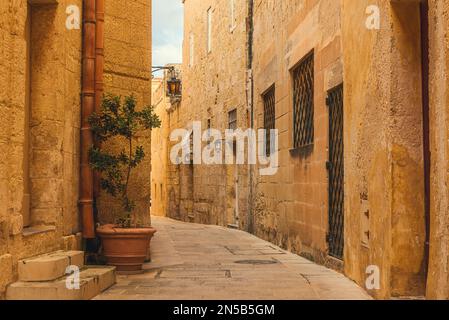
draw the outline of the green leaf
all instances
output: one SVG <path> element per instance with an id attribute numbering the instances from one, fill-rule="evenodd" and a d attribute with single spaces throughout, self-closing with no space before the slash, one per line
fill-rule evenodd
<path id="1" fill-rule="evenodd" d="M 103 145 L 110 139 L 120 137 L 126 140 L 124 145 L 126 148 L 115 154 L 107 152 L 100 147 L 93 146 L 89 152 L 89 161 L 93 170 L 101 173 L 101 188 L 106 192 L 117 199 L 121 200 L 123 210 L 127 214 L 116 218 L 117 222 L 121 225 L 131 225 L 131 218 L 130 214 L 135 208 L 135 204 L 133 200 L 128 198 L 129 173 L 139 165 L 145 159 L 145 152 L 143 146 L 138 146 L 133 149 L 132 143 L 141 131 L 161 127 L 161 121 L 155 112 L 153 107 L 145 106 L 141 111 L 137 111 L 138 107 L 137 101 L 134 96 L 126 96 L 123 101 L 122 97 L 109 94 L 103 96 L 101 112 L 99 114 L 93 113 L 89 118 L 89 122 L 96 141 Z"/>

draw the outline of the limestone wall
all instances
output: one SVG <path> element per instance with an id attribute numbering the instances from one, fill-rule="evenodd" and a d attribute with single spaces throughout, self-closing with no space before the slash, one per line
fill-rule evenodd
<path id="1" fill-rule="evenodd" d="M 328 113 L 326 105 L 327 91 L 342 83 L 343 75 L 341 51 L 341 8 L 340 1 L 298 1 L 284 2 L 280 5 L 274 1 L 255 1 L 254 32 L 254 65 L 256 128 L 264 128 L 262 94 L 274 84 L 276 92 L 276 127 L 279 131 L 279 170 L 275 176 L 258 176 L 256 191 L 255 226 L 256 234 L 290 250 L 321 263 L 327 263 L 327 250 L 326 235 L 328 227 L 328 195 L 326 163 L 328 159 Z M 314 145 L 293 150 L 293 90 L 292 69 L 313 50 L 314 55 Z"/>
<path id="2" fill-rule="evenodd" d="M 274 84 L 276 89 L 276 126 L 279 130 L 279 172 L 273 177 L 257 176 L 254 187 L 255 197 L 246 209 L 253 209 L 254 231 L 257 235 L 318 262 L 336 267 L 364 287 L 369 267 L 379 267 L 380 288 L 369 293 L 378 298 L 425 295 L 441 298 L 448 298 L 448 265 L 446 162 L 447 56 L 447 1 L 429 0 L 430 93 L 431 186 L 430 260 L 427 274 L 423 109 L 421 21 L 419 1 L 314 0 L 277 2 L 273 1 L 254 0 L 254 57 L 253 61 L 255 128 L 263 128 L 263 93 Z M 245 81 L 243 76 L 236 80 L 230 74 L 243 74 L 245 66 L 236 66 L 234 54 L 245 49 L 244 31 L 228 45 L 229 34 L 223 21 L 225 6 L 221 1 L 212 6 L 214 25 L 221 25 L 221 29 L 213 32 L 211 53 L 206 52 L 206 13 L 211 4 L 207 1 L 186 0 L 185 5 L 184 66 L 184 105 L 171 116 L 170 126 L 188 126 L 193 119 L 212 119 L 212 127 L 225 128 L 227 124 L 226 114 L 232 101 L 243 101 Z M 185 165 L 169 167 L 169 180 L 173 187 L 169 192 L 168 210 L 172 217 L 200 222 L 227 224 L 231 215 L 222 213 L 233 209 L 232 169 L 228 167 L 211 167 L 212 175 L 207 173 L 207 168 Z M 339 262 L 329 257 L 326 237 L 329 228 L 328 175 L 326 168 L 329 144 L 329 115 L 325 102 L 327 91 L 344 83 L 345 240 L 344 261 Z M 313 49 L 314 53 L 314 110 L 315 142 L 306 150 L 292 150 L 292 68 Z M 379 8 L 380 29 L 366 27 L 370 5 Z M 218 65 L 214 49 L 218 46 L 227 56 L 221 56 Z M 190 53 L 192 33 L 195 53 L 192 67 Z M 242 7 L 239 15 L 249 14 Z M 215 175 L 221 178 L 217 185 L 214 181 Z M 247 227 L 241 220 L 240 227 Z M 214 201 L 211 194 L 218 195 Z"/>
<path id="3" fill-rule="evenodd" d="M 78 216 L 80 109 L 81 71 L 81 29 L 67 30 L 66 25 L 66 7 L 75 4 L 82 10 L 82 0 L 48 0 L 46 5 L 28 5 L 26 0 L 0 1 L 0 145 L 3 150 L 0 157 L 0 299 L 4 297 L 4 291 L 7 284 L 17 279 L 17 260 L 60 249 L 81 249 L 80 225 Z M 151 5 L 149 1 L 127 1 L 125 7 L 122 1 L 106 1 L 105 82 L 105 91 L 123 95 L 134 93 L 140 104 L 151 104 Z M 148 133 L 141 139 L 146 148 L 148 157 L 139 176 L 134 176 L 135 187 L 132 191 L 137 201 L 143 224 L 149 224 L 150 170 L 150 138 Z M 110 212 L 106 209 L 100 212 Z"/>
<path id="4" fill-rule="evenodd" d="M 0 156 L 0 298 L 4 295 L 5 286 L 16 279 L 18 259 L 64 248 L 80 248 L 79 224 L 77 208 L 78 192 L 80 93 L 81 65 L 81 30 L 66 30 L 66 6 L 74 4 L 81 8 L 81 0 L 68 1 L 58 0 L 44 6 L 34 5 L 28 7 L 25 0 L 12 1 L 1 1 L 0 6 L 0 145 L 3 151 Z"/>
<path id="5" fill-rule="evenodd" d="M 328 112 L 325 106 L 326 92 L 340 82 L 344 82 L 345 232 L 344 273 L 365 287 L 368 267 L 378 267 L 380 274 L 380 288 L 369 292 L 379 298 L 425 295 L 426 289 L 429 297 L 447 298 L 447 215 L 445 179 L 445 160 L 446 140 L 445 109 L 447 98 L 447 18 L 447 2 L 430 1 L 430 123 L 432 162 L 431 182 L 430 268 L 427 276 L 423 140 L 422 55 L 420 9 L 419 3 L 410 1 L 301 1 L 276 5 L 269 1 L 255 1 L 254 70 L 257 122 L 256 128 L 263 125 L 261 94 L 272 85 L 276 86 L 276 126 L 280 131 L 280 168 L 277 176 L 258 178 L 255 205 L 256 234 L 322 263 L 334 263 L 327 256 L 326 234 L 328 230 L 328 184 L 325 163 L 328 158 Z M 315 56 L 315 141 L 312 149 L 295 157 L 291 151 L 292 96 L 289 70 L 313 48 Z M 366 28 L 367 8 L 373 4 L 380 9 L 380 30 Z"/>
<path id="6" fill-rule="evenodd" d="M 212 128 L 224 131 L 228 126 L 228 112 L 237 108 L 238 127 L 244 129 L 248 127 L 248 113 L 246 107 L 246 1 L 235 1 L 235 24 L 231 20 L 229 1 L 225 0 L 212 1 L 196 0 L 185 0 L 184 5 L 184 15 L 183 78 L 183 100 L 181 106 L 170 114 L 170 128 L 191 128 L 192 121 L 201 121 L 203 131 L 208 128 L 208 122 Z M 170 168 L 168 194 L 169 200 L 168 207 L 170 216 L 189 221 L 222 225 L 235 224 L 245 228 L 248 196 L 247 191 L 248 187 L 246 166 L 206 165 L 181 165 Z M 207 14 L 209 7 L 212 13 L 211 52 L 207 51 Z M 193 64 L 189 63 L 193 55 Z"/>
<path id="7" fill-rule="evenodd" d="M 152 102 L 156 113 L 159 117 L 162 123 L 161 128 L 154 129 L 151 134 L 151 156 L 152 160 L 151 177 L 151 214 L 157 216 L 167 216 L 167 182 L 169 154 L 168 143 L 169 143 L 170 127 L 168 109 L 171 107 L 169 99 L 166 95 L 166 78 L 157 78 L 152 80 Z"/>
<path id="8" fill-rule="evenodd" d="M 345 271 L 351 278 L 364 285 L 368 266 L 378 266 L 380 273 L 380 289 L 371 291 L 373 295 L 379 298 L 398 296 L 423 295 L 425 288 L 425 230 L 422 102 L 420 17 L 419 4 L 410 2 L 388 3 L 384 1 L 374 2 L 380 8 L 381 30 L 370 30 L 364 27 L 367 16 L 363 14 L 372 1 L 344 1 L 343 20 L 343 33 L 345 73 L 345 125 L 347 129 L 345 140 L 346 203 L 345 212 L 346 227 Z M 362 240 L 365 234 L 369 234 L 369 241 L 364 244 Z"/>
<path id="9" fill-rule="evenodd" d="M 431 175 L 431 226 L 429 274 L 427 285 L 428 298 L 449 299 L 449 276 L 448 272 L 449 262 L 449 221 L 447 175 L 448 167 L 448 141 L 449 79 L 449 1 L 431 0 L 430 5 L 430 70 L 431 74 L 430 83 L 430 116 L 431 138 L 431 162 L 432 166 Z"/>
<path id="10" fill-rule="evenodd" d="M 125 2 L 121 1 L 105 1 L 105 44 L 104 53 L 105 57 L 104 78 L 104 92 L 124 96 L 132 94 L 136 97 L 139 106 L 150 105 L 151 101 L 151 0 L 130 0 Z M 144 147 L 146 158 L 131 175 L 129 197 L 137 202 L 134 214 L 136 223 L 146 226 L 150 225 L 150 199 L 151 187 L 150 183 L 151 159 L 151 134 L 149 131 L 142 134 L 136 142 Z M 101 223 L 114 223 L 114 212 L 119 214 L 123 211 L 119 202 L 102 192 L 98 200 L 99 219 Z M 123 141 L 114 141 L 106 146 L 120 152 L 123 146 Z"/>

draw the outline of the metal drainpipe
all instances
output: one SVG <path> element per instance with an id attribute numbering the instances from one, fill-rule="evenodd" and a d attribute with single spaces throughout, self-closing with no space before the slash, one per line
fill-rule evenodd
<path id="1" fill-rule="evenodd" d="M 253 39 L 254 23 L 253 18 L 254 12 L 254 0 L 247 0 L 248 7 L 247 26 L 247 94 L 248 108 L 250 112 L 250 128 L 254 130 L 254 93 L 253 70 L 252 71 L 253 63 Z M 247 231 L 254 234 L 254 210 L 253 206 L 254 202 L 254 165 L 248 164 L 249 184 L 248 211 L 247 224 L 248 224 Z"/>
<path id="2" fill-rule="evenodd" d="M 104 90 L 104 81 L 103 83 L 104 73 L 104 4 L 105 6 L 104 0 L 96 0 L 95 14 L 96 18 L 96 27 L 95 50 L 95 112 L 98 113 L 101 111 L 101 107 Z M 94 183 L 93 187 L 94 193 L 94 211 L 96 211 L 96 200 L 100 192 L 100 174 L 94 171 Z M 98 146 L 100 145 L 94 141 L 95 145 Z"/>
<path id="3" fill-rule="evenodd" d="M 93 136 L 88 119 L 95 109 L 95 45 L 96 21 L 95 0 L 83 0 L 83 20 L 82 53 L 82 81 L 81 104 L 81 118 L 80 141 L 80 189 L 79 202 L 82 225 L 82 234 L 84 239 L 91 239 L 95 238 L 93 207 L 93 171 L 89 164 L 89 150 L 93 143 Z"/>

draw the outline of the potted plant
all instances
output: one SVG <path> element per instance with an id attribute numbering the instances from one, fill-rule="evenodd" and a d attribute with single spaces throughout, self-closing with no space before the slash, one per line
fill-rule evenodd
<path id="1" fill-rule="evenodd" d="M 120 212 L 113 213 L 115 224 L 104 225 L 97 228 L 97 233 L 102 241 L 103 252 L 108 264 L 116 266 L 118 271 L 141 271 L 152 236 L 157 231 L 151 227 L 140 226 L 133 217 L 135 202 L 129 198 L 129 188 L 131 172 L 141 163 L 145 156 L 144 148 L 137 143 L 137 135 L 142 132 L 153 128 L 160 127 L 161 123 L 152 106 L 147 106 L 138 112 L 136 99 L 132 96 L 126 96 L 123 103 L 121 96 L 105 95 L 102 102 L 102 111 L 98 114 L 94 113 L 90 116 L 89 120 L 97 145 L 91 147 L 89 155 L 90 164 L 94 171 L 99 172 L 101 189 L 121 202 Z M 112 152 L 100 147 L 107 141 L 120 139 L 120 146 L 124 147 L 118 152 Z"/>

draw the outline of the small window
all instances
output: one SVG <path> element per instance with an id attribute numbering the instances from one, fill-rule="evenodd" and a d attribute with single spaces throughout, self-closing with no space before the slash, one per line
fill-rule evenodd
<path id="1" fill-rule="evenodd" d="M 292 71 L 293 83 L 293 148 L 299 148 L 313 144 L 314 140 L 314 60 L 314 56 L 313 52 L 304 58 L 296 68 Z"/>
<path id="2" fill-rule="evenodd" d="M 190 33 L 189 40 L 189 67 L 193 67 L 194 63 L 194 34 L 192 33 Z"/>
<path id="3" fill-rule="evenodd" d="M 271 130 L 275 130 L 275 86 L 273 85 L 270 89 L 263 94 L 264 116 L 264 128 L 266 131 L 265 144 L 266 152 L 266 156 L 270 156 L 273 149 L 271 138 Z"/>
<path id="4" fill-rule="evenodd" d="M 237 130 L 237 109 L 232 109 L 228 114 L 228 125 L 229 129 L 233 130 Z M 235 140 L 234 138 L 233 145 L 233 152 L 234 156 L 236 155 L 237 151 L 237 145 Z"/>
<path id="5" fill-rule="evenodd" d="M 207 51 L 208 53 L 211 52 L 212 48 L 212 8 L 209 8 L 207 11 Z"/>
<path id="6" fill-rule="evenodd" d="M 235 1 L 237 0 L 229 0 L 230 4 L 230 31 L 232 32 L 236 27 L 236 18 L 235 5 Z"/>
<path id="7" fill-rule="evenodd" d="M 237 128 L 237 109 L 232 109 L 228 114 L 228 119 L 229 129 L 236 130 Z"/>

